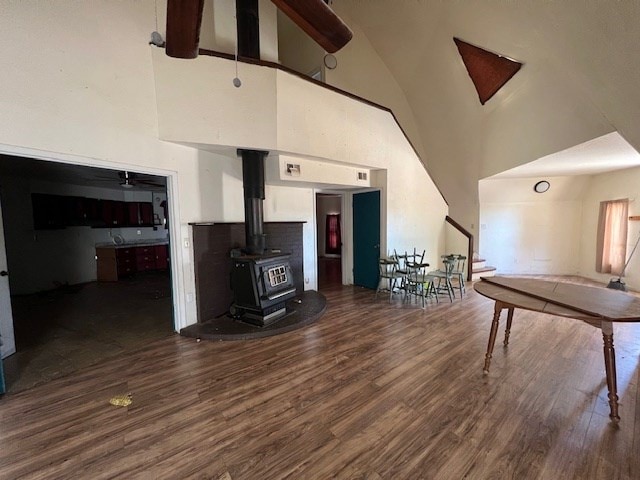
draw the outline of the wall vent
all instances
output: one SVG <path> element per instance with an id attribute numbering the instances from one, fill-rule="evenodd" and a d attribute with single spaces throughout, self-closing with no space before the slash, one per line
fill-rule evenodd
<path id="1" fill-rule="evenodd" d="M 358 171 L 357 174 L 357 179 L 360 181 L 367 181 L 368 177 L 368 173 L 363 171 Z"/>
<path id="2" fill-rule="evenodd" d="M 300 177 L 301 171 L 300 164 L 296 164 L 288 163 L 286 165 L 286 174 L 290 176 Z"/>

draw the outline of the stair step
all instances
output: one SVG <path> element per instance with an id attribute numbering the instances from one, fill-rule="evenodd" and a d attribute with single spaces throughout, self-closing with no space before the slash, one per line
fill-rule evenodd
<path id="1" fill-rule="evenodd" d="M 491 266 L 485 266 L 481 268 L 476 268 L 474 267 L 472 271 L 472 280 L 474 281 L 479 279 L 482 277 L 487 277 L 494 276 L 495 274 L 496 268 Z"/>
<path id="2" fill-rule="evenodd" d="M 483 259 L 479 259 L 472 262 L 472 271 L 478 270 L 485 267 L 485 262 L 487 261 Z"/>

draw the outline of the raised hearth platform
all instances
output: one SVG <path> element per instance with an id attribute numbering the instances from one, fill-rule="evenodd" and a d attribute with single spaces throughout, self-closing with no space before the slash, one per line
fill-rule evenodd
<path id="1" fill-rule="evenodd" d="M 324 313 L 326 309 L 326 299 L 320 292 L 312 291 L 306 291 L 287 302 L 287 313 L 283 318 L 265 327 L 259 327 L 225 316 L 213 319 L 202 323 L 198 323 L 181 329 L 180 334 L 187 337 L 209 340 L 246 340 L 271 336 L 288 332 L 308 325 L 318 320 Z"/>

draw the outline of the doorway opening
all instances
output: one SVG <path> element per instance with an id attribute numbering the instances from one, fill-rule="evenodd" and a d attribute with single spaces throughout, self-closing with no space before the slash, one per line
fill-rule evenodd
<path id="1" fill-rule="evenodd" d="M 6 258 L 6 275 L 8 306 L 2 308 L 2 338 L 15 337 L 14 347 L 3 345 L 3 359 L 6 389 L 12 393 L 38 385 L 114 356 L 122 354 L 172 334 L 175 330 L 170 257 L 167 177 L 140 172 L 106 169 L 0 154 L 0 205 L 2 209 Z"/>
<path id="2" fill-rule="evenodd" d="M 318 275 L 318 289 L 322 290 L 336 285 L 341 285 L 343 277 L 342 273 L 343 235 L 343 218 L 342 211 L 343 195 L 330 193 L 316 193 L 316 219 Z"/>

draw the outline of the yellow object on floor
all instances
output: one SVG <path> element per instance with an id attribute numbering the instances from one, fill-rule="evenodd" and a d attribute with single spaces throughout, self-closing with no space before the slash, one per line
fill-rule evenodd
<path id="1" fill-rule="evenodd" d="M 132 395 L 130 394 L 124 394 L 120 395 L 117 395 L 111 398 L 109 401 L 110 404 L 116 406 L 122 406 L 122 407 L 131 405 L 132 403 Z"/>

